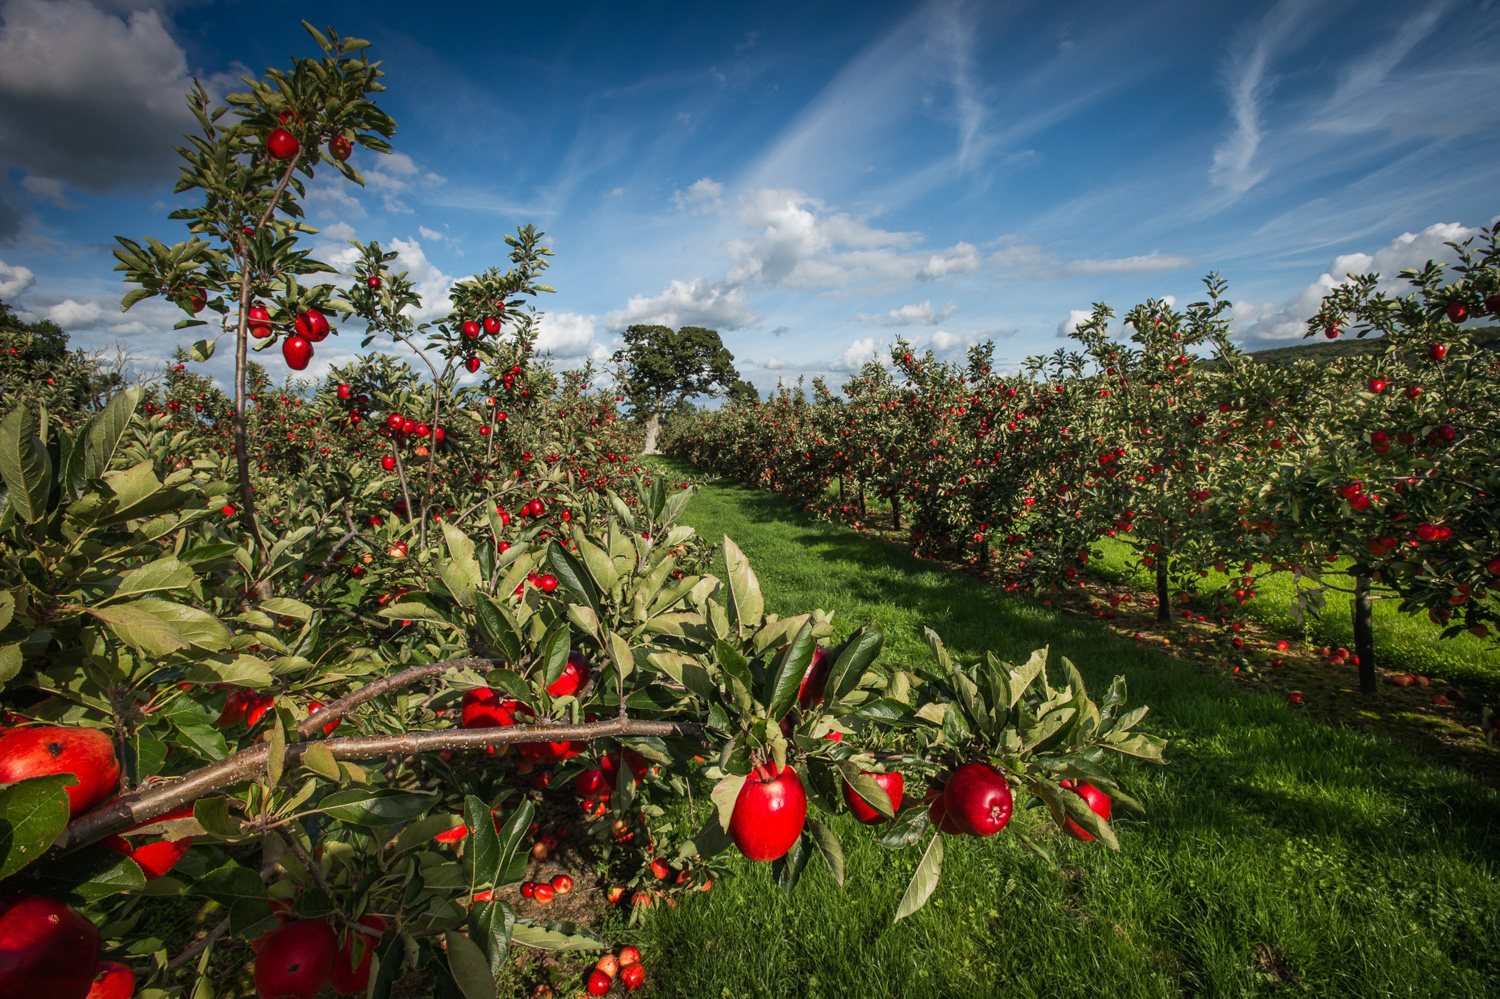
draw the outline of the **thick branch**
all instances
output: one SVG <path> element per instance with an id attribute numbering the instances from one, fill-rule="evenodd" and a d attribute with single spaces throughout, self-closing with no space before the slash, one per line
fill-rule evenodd
<path id="1" fill-rule="evenodd" d="M 318 745 L 326 747 L 336 760 L 364 760 L 450 750 L 462 751 L 501 745 L 538 742 L 591 741 L 602 738 L 627 736 L 702 739 L 702 725 L 688 722 L 643 721 L 618 719 L 584 724 L 533 724 L 494 728 L 441 730 L 331 739 L 287 745 L 283 761 L 284 771 L 296 770 L 309 750 Z M 66 848 L 76 848 L 153 819 L 183 805 L 265 774 L 270 746 L 260 743 L 166 784 L 125 795 L 73 821 L 59 842 Z"/>

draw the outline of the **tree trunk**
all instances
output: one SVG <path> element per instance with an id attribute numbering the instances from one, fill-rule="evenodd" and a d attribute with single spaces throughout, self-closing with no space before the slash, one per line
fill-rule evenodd
<path id="1" fill-rule="evenodd" d="M 645 433 L 646 433 L 643 449 L 643 454 L 652 455 L 657 453 L 656 444 L 661 422 L 660 413 L 653 412 L 647 421 Z"/>
<path id="2" fill-rule="evenodd" d="M 867 517 L 867 513 L 865 487 L 865 482 L 862 477 L 856 478 L 856 485 L 858 497 L 858 507 L 861 518 Z"/>
<path id="3" fill-rule="evenodd" d="M 901 528 L 899 495 L 893 492 L 891 498 L 892 521 L 894 530 L 900 530 Z"/>
<path id="4" fill-rule="evenodd" d="M 1158 623 L 1166 623 L 1170 618 L 1171 610 L 1169 601 L 1168 574 L 1168 558 L 1164 555 L 1158 555 L 1156 562 L 1156 579 L 1157 613 L 1156 618 Z"/>
<path id="5" fill-rule="evenodd" d="M 1360 691 L 1365 694 L 1373 694 L 1377 690 L 1373 636 L 1371 578 L 1367 571 L 1357 572 L 1355 583 L 1355 594 L 1352 606 L 1352 619 L 1354 639 L 1354 653 L 1358 659 Z"/>

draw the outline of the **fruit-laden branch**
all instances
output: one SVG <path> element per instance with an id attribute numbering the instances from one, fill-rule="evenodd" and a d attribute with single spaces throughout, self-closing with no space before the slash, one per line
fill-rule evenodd
<path id="1" fill-rule="evenodd" d="M 326 747 L 335 760 L 362 760 L 433 752 L 470 750 L 492 746 L 539 742 L 590 741 L 607 737 L 642 737 L 702 740 L 703 726 L 697 723 L 618 719 L 582 724 L 537 724 L 477 729 L 451 729 L 371 736 L 336 738 L 287 745 L 282 766 L 287 772 L 300 766 L 306 753 L 317 746 Z M 151 820 L 212 793 L 258 777 L 266 772 L 270 745 L 260 744 L 204 767 L 170 783 L 125 795 L 73 821 L 58 842 L 66 850 L 91 843 Z"/>
<path id="2" fill-rule="evenodd" d="M 388 692 L 438 676 L 451 669 L 471 668 L 481 670 L 508 664 L 505 660 L 468 657 L 412 667 L 374 682 L 320 708 L 297 726 L 296 733 L 299 738 L 308 738 L 324 726 L 344 716 L 361 704 Z"/>

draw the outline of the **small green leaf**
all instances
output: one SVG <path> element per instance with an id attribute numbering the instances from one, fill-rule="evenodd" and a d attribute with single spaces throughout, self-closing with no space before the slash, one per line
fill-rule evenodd
<path id="1" fill-rule="evenodd" d="M 339 780 L 340 774 L 338 764 L 331 750 L 324 744 L 320 742 L 309 747 L 302 757 L 302 764 L 309 770 L 319 775 L 335 781 Z"/>
<path id="2" fill-rule="evenodd" d="M 720 824 L 723 830 L 727 832 L 730 827 L 730 822 L 738 797 L 746 779 L 746 775 L 735 775 L 731 774 L 717 782 L 711 792 L 711 799 L 715 804 Z"/>
<path id="3" fill-rule="evenodd" d="M 843 886 L 845 875 L 845 860 L 841 844 L 836 835 L 829 827 L 815 819 L 809 818 L 806 824 L 810 837 L 829 866 L 831 874 L 838 885 Z"/>
<path id="4" fill-rule="evenodd" d="M 934 831 L 933 837 L 916 868 L 899 904 L 893 920 L 898 921 L 910 915 L 923 907 L 937 886 L 941 873 L 944 851 L 942 833 Z"/>
<path id="5" fill-rule="evenodd" d="M 189 357 L 196 362 L 205 362 L 212 357 L 216 349 L 217 341 L 205 339 L 194 342 L 189 351 Z"/>
<path id="6" fill-rule="evenodd" d="M 331 817 L 351 824 L 369 827 L 391 825 L 417 817 L 429 809 L 436 801 L 436 795 L 388 789 L 351 788 L 328 795 L 321 800 L 319 808 Z"/>
<path id="7" fill-rule="evenodd" d="M 743 553 L 726 534 L 723 539 L 723 552 L 729 584 L 729 610 L 732 623 L 742 638 L 760 626 L 764 615 L 764 601 L 756 576 Z"/>

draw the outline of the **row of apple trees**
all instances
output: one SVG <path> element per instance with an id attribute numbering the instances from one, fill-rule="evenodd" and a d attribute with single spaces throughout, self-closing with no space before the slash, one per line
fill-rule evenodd
<path id="1" fill-rule="evenodd" d="M 388 151 L 395 124 L 373 102 L 384 84 L 362 41 L 308 28 L 318 50 L 213 107 L 201 88 L 189 98 L 201 129 L 182 146 L 187 241 L 120 240 L 127 308 L 154 294 L 180 305 L 193 341 L 158 384 L 118 390 L 102 405 L 18 405 L 0 424 L 0 679 L 5 713 L 0 742 L 0 940 L 27 940 L 0 965 L 0 991 L 61 996 L 313 996 L 323 989 L 382 997 L 410 975 L 435 996 L 490 996 L 513 947 L 596 950 L 607 945 L 588 927 L 551 919 L 518 889 L 558 823 L 559 794 L 578 812 L 602 883 L 656 883 L 661 864 L 679 873 L 659 890 L 685 893 L 731 870 L 729 849 L 772 864 L 788 886 L 816 856 L 843 879 L 843 847 L 828 817 L 851 810 L 886 847 L 922 851 L 896 919 L 917 911 L 938 885 L 945 835 L 994 835 L 1010 823 L 1016 793 L 1037 807 L 1011 829 L 1042 851 L 1053 828 L 1115 848 L 1110 805 L 1134 806 L 1113 775 L 1120 756 L 1160 760 L 1162 741 L 1136 731 L 1145 708 L 1126 709 L 1123 679 L 1095 700 L 1070 662 L 957 662 L 930 634 L 931 659 L 914 665 L 883 662 L 877 625 L 839 632 L 827 613 L 768 614 L 751 565 L 728 538 L 712 547 L 679 522 L 692 490 L 634 474 L 637 446 L 588 372 L 558 374 L 535 355 L 536 297 L 550 251 L 531 227 L 507 239 L 511 263 L 456 284 L 443 317 L 418 322 L 421 300 L 388 251 L 366 243 L 349 274 L 337 274 L 305 249 L 304 183 L 326 169 L 360 184 L 359 163 Z M 313 383 L 270 375 L 303 370 L 327 337 L 353 334 L 368 352 Z M 224 394 L 194 369 L 219 349 L 234 352 L 235 384 Z M 716 549 L 728 567 L 722 579 L 704 572 Z"/>
<path id="2" fill-rule="evenodd" d="M 1403 287 L 1392 290 L 1373 276 L 1352 276 L 1331 291 L 1309 324 L 1308 337 L 1364 341 L 1365 350 L 1282 363 L 1259 362 L 1231 344 L 1222 280 L 1210 276 L 1205 300 L 1181 310 L 1154 299 L 1119 317 L 1103 304 L 1071 334 L 1075 345 L 1006 375 L 992 369 L 992 343 L 972 347 L 965 363 L 942 362 L 898 342 L 888 364 L 870 362 L 836 394 L 815 381 L 812 397 L 784 390 L 764 404 L 726 406 L 679 431 L 666 447 L 700 466 L 781 492 L 827 513 L 867 526 L 873 500 L 909 533 L 916 552 L 980 563 L 1010 587 L 1052 592 L 1078 578 L 1106 535 L 1127 543 L 1140 566 L 1156 574 L 1158 615 L 1183 607 L 1212 567 L 1239 577 L 1221 611 L 1225 660 L 1244 660 L 1234 612 L 1267 572 L 1293 572 L 1306 607 L 1320 608 L 1326 564 L 1336 561 L 1354 579 L 1356 642 L 1363 690 L 1373 691 L 1375 678 L 1369 607 L 1377 590 L 1400 597 L 1404 611 L 1426 614 L 1448 637 L 1464 630 L 1487 637 L 1500 617 L 1491 588 L 1500 572 L 1499 472 L 1494 445 L 1500 390 L 1496 353 L 1473 336 L 1482 317 L 1500 315 L 1499 227 L 1455 249 L 1460 263 L 1403 272 Z"/>

